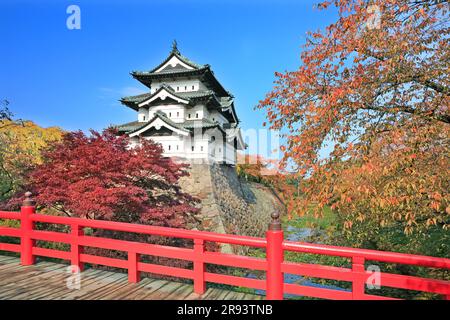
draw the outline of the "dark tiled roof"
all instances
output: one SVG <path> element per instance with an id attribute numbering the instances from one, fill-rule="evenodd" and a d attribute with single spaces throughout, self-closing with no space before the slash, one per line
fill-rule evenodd
<path id="1" fill-rule="evenodd" d="M 188 120 L 183 123 L 182 126 L 187 129 L 204 128 L 210 128 L 215 127 L 219 125 L 216 121 L 214 121 L 207 119 L 203 119 L 199 120 Z"/>
<path id="2" fill-rule="evenodd" d="M 164 112 L 160 111 L 156 111 L 154 117 L 147 122 L 144 123 L 140 122 L 140 126 L 137 127 L 127 132 L 129 134 L 138 131 L 146 126 L 157 118 L 159 118 L 168 124 L 178 129 L 183 130 L 187 130 L 184 128 L 178 123 L 175 122 L 168 118 Z"/>
<path id="3" fill-rule="evenodd" d="M 123 97 L 120 101 L 123 103 L 130 106 L 135 106 L 140 103 L 148 99 L 157 94 L 164 89 L 179 98 L 187 100 L 203 98 L 208 97 L 214 97 L 214 91 L 210 90 L 195 91 L 189 92 L 177 92 L 173 90 L 170 86 L 163 84 L 156 92 L 152 93 L 140 94 L 142 95 Z"/>
<path id="4" fill-rule="evenodd" d="M 173 53 L 182 61 L 187 64 L 195 68 L 199 69 L 209 66 L 206 64 L 199 64 L 191 60 L 185 56 L 183 55 L 177 50 L 177 51 Z"/>
<path id="5" fill-rule="evenodd" d="M 171 51 L 165 60 L 157 66 L 151 70 L 146 72 L 136 72 L 136 74 L 150 74 L 154 73 L 165 64 L 174 56 L 184 63 L 191 67 L 195 69 L 202 69 L 207 67 L 208 65 L 199 64 L 193 61 L 181 54 L 177 48 L 176 47 L 171 50 Z M 157 73 L 164 73 L 179 72 L 187 69 L 183 67 L 177 67 L 179 66 L 171 67 L 169 66 Z"/>
<path id="6" fill-rule="evenodd" d="M 226 90 L 224 88 L 216 78 L 209 64 L 201 65 L 190 62 L 190 65 L 195 69 L 188 69 L 176 66 L 174 67 L 167 67 L 157 73 L 156 70 L 166 63 L 172 57 L 172 53 L 166 60 L 157 67 L 149 71 L 135 71 L 131 72 L 131 76 L 150 88 L 154 79 L 159 81 L 170 78 L 200 77 L 206 82 L 221 96 L 231 96 L 231 94 Z M 179 58 L 182 57 L 183 61 L 188 64 L 186 61 L 191 61 L 182 55 L 177 55 Z"/>
<path id="7" fill-rule="evenodd" d="M 182 92 L 176 92 L 175 94 L 180 97 L 187 98 L 185 99 L 199 98 L 206 97 L 214 95 L 214 91 L 210 90 L 199 90 L 201 91 Z"/>
<path id="8" fill-rule="evenodd" d="M 178 123 L 173 121 L 167 117 L 165 113 L 161 111 L 156 111 L 154 117 L 147 122 L 139 122 L 137 121 L 115 126 L 116 129 L 120 132 L 124 132 L 128 134 L 138 131 L 143 128 L 158 117 L 170 125 L 181 130 L 191 130 L 199 128 L 208 129 L 206 128 L 220 127 L 219 123 L 208 119 L 194 120 L 188 120 L 183 123 Z"/>
<path id="9" fill-rule="evenodd" d="M 174 127 L 182 130 L 185 129 L 182 125 L 183 124 L 172 121 L 170 118 L 169 119 L 165 113 L 159 110 L 155 112 L 155 115 L 153 119 L 148 122 L 150 122 L 157 117 L 161 118 L 164 121 L 168 124 Z"/>
<path id="10" fill-rule="evenodd" d="M 149 71 L 132 71 L 132 75 L 137 78 L 143 77 L 150 78 L 160 78 L 164 76 L 168 76 L 168 75 L 172 76 L 176 75 L 181 76 L 188 76 L 192 75 L 201 74 L 209 70 L 209 66 L 208 66 L 196 69 L 174 68 L 166 68 L 159 72 Z"/>
<path id="11" fill-rule="evenodd" d="M 121 101 L 133 102 L 134 103 L 139 103 L 143 101 L 152 96 L 152 95 L 149 91 L 149 93 L 142 94 L 134 96 L 129 96 L 121 98 Z"/>
<path id="12" fill-rule="evenodd" d="M 142 127 L 142 122 L 134 121 L 132 122 L 126 123 L 121 125 L 113 126 L 120 132 L 128 132 L 140 127 L 141 125 Z"/>
<path id="13" fill-rule="evenodd" d="M 123 97 L 120 101 L 124 104 L 135 110 L 138 110 L 138 104 L 139 104 L 153 96 L 157 95 L 160 91 L 164 89 L 175 96 L 179 98 L 184 100 L 188 100 L 190 104 L 195 104 L 195 102 L 204 99 L 210 99 L 211 102 L 221 109 L 221 111 L 226 113 L 229 109 L 235 116 L 238 123 L 239 121 L 235 111 L 232 97 L 220 97 L 218 98 L 213 90 L 206 90 L 186 92 L 177 92 L 167 85 L 163 84 L 156 92 L 152 93 L 147 93 L 139 95 L 133 96 Z"/>
<path id="14" fill-rule="evenodd" d="M 221 97 L 220 100 L 220 104 L 221 102 L 222 107 L 226 108 L 230 106 L 233 102 L 233 98 L 231 97 Z"/>

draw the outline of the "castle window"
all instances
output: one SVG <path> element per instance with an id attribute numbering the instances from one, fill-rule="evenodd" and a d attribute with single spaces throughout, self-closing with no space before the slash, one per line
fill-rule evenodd
<path id="1" fill-rule="evenodd" d="M 177 112 L 177 117 L 179 117 L 179 112 Z"/>
<path id="2" fill-rule="evenodd" d="M 171 145 L 169 145 L 168 148 L 169 152 L 171 149 Z"/>
<path id="3" fill-rule="evenodd" d="M 179 91 L 179 87 L 177 85 L 177 91 Z"/>
<path id="4" fill-rule="evenodd" d="M 194 146 L 191 147 L 192 151 L 194 151 Z"/>
<path id="5" fill-rule="evenodd" d="M 188 116 L 189 120 L 191 118 L 191 114 L 189 112 Z"/>
<path id="6" fill-rule="evenodd" d="M 169 113 L 169 117 L 171 117 L 172 116 L 170 111 Z"/>
<path id="7" fill-rule="evenodd" d="M 143 121 L 147 120 L 146 119 L 145 115 L 144 117 L 143 115 Z"/>
<path id="8" fill-rule="evenodd" d="M 201 151 L 203 151 L 203 146 L 201 146 Z"/>
<path id="9" fill-rule="evenodd" d="M 185 91 L 187 91 L 187 86 L 185 86 Z"/>
<path id="10" fill-rule="evenodd" d="M 179 150 L 179 145 L 176 145 L 176 149 Z"/>
<path id="11" fill-rule="evenodd" d="M 194 84 L 192 87 L 192 90 L 196 89 L 195 88 Z"/>
<path id="12" fill-rule="evenodd" d="M 199 118 L 199 114 L 197 112 L 196 114 L 196 118 Z"/>

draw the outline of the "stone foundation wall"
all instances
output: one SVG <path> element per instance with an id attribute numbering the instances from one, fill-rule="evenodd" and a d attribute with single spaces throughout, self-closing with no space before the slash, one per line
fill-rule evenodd
<path id="1" fill-rule="evenodd" d="M 189 170 L 189 176 L 180 179 L 180 185 L 183 191 L 192 195 L 200 199 L 200 204 L 201 212 L 195 216 L 198 222 L 197 225 L 192 225 L 190 229 L 195 229 L 207 231 L 212 231 L 222 233 L 226 232 L 220 216 L 220 210 L 217 205 L 212 184 L 212 179 L 210 167 L 208 164 L 191 164 Z"/>
<path id="2" fill-rule="evenodd" d="M 219 164 L 192 164 L 189 170 L 190 176 L 181 179 L 180 184 L 185 192 L 197 197 L 201 200 L 200 206 L 202 210 L 196 216 L 198 223 L 196 226 L 190 226 L 194 229 L 232 234 L 264 237 L 270 218 L 271 213 L 275 210 L 284 210 L 283 206 L 270 190 L 266 187 L 255 183 L 248 183 L 239 179 L 235 168 L 231 166 Z"/>
<path id="3" fill-rule="evenodd" d="M 267 226 L 266 222 L 271 213 L 265 212 L 257 212 L 245 197 L 242 184 L 237 175 L 235 168 L 228 166 L 215 164 L 211 166 L 212 187 L 214 191 L 216 202 L 220 209 L 220 213 L 226 232 L 232 234 L 255 236 L 264 236 Z"/>

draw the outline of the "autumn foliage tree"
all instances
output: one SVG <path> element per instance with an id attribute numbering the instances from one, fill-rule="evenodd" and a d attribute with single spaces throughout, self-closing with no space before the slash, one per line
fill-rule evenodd
<path id="1" fill-rule="evenodd" d="M 187 174 L 185 165 L 176 163 L 170 159 L 162 156 L 162 146 L 144 138 L 138 146 L 130 148 L 128 137 L 119 137 L 111 130 L 106 130 L 102 133 L 91 131 L 90 137 L 79 131 L 65 134 L 61 142 L 55 143 L 43 154 L 44 162 L 33 170 L 29 177 L 29 187 L 35 192 L 38 205 L 56 210 L 62 214 L 90 219 L 98 219 L 177 227 L 183 227 L 189 214 L 196 212 L 195 199 L 181 191 L 177 181 Z"/>
<path id="2" fill-rule="evenodd" d="M 1 103 L 0 110 L 0 202 L 7 200 L 16 192 L 21 189 L 25 181 L 27 174 L 34 166 L 42 163 L 42 158 L 41 151 L 46 148 L 49 144 L 60 140 L 63 133 L 61 129 L 54 127 L 44 128 L 30 121 L 15 119 L 13 115 L 8 108 L 9 102 L 5 100 Z"/>
<path id="3" fill-rule="evenodd" d="M 377 0 L 373 1 L 341 0 L 323 2 L 318 6 L 322 11 L 332 6 L 337 9 L 338 19 L 324 30 L 310 33 L 301 56 L 301 65 L 297 71 L 276 74 L 275 88 L 259 103 L 259 108 L 266 110 L 271 128 L 285 130 L 284 163 L 295 171 L 302 180 L 302 198 L 298 199 L 295 211 L 302 214 L 311 203 L 317 204 L 317 209 L 330 204 L 338 213 L 345 231 L 363 230 L 360 238 L 373 239 L 382 228 L 397 228 L 407 234 L 418 233 L 427 234 L 427 230 L 438 228 L 445 231 L 450 227 L 450 183 L 449 138 L 450 134 L 449 41 L 449 1 Z M 329 155 L 324 156 L 323 149 L 331 150 Z"/>
<path id="4" fill-rule="evenodd" d="M 175 163 L 172 159 L 162 156 L 162 146 L 144 138 L 137 147 L 130 147 L 129 137 L 123 136 L 118 137 L 113 129 L 99 133 L 92 130 L 89 136 L 80 131 L 66 133 L 61 140 L 50 145 L 42 155 L 43 163 L 35 167 L 28 176 L 28 183 L 22 190 L 30 190 L 34 193 L 39 212 L 45 211 L 49 214 L 58 214 L 89 219 L 96 219 L 179 228 L 186 227 L 189 222 L 195 223 L 194 214 L 199 210 L 195 207 L 197 200 L 182 191 L 178 183 L 180 178 L 187 175 L 187 165 Z M 84 230 L 92 235 L 131 241 L 177 246 L 191 246 L 186 240 L 104 230 Z M 88 253 L 116 258 L 126 258 L 125 252 L 91 248 L 86 248 Z M 141 261 L 185 267 L 189 264 L 165 258 L 145 256 Z M 63 227 L 45 226 L 38 227 L 66 232 Z M 9 203 L 13 205 L 21 202 L 20 195 Z"/>
<path id="5" fill-rule="evenodd" d="M 268 163 L 262 156 L 258 155 L 238 154 L 237 159 L 237 163 L 236 169 L 238 176 L 244 179 L 250 180 L 258 182 L 261 182 L 267 170 Z"/>

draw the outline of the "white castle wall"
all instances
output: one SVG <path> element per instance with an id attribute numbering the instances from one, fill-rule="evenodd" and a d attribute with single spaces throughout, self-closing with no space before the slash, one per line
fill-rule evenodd
<path id="1" fill-rule="evenodd" d="M 163 83 L 172 87 L 175 92 L 189 92 L 203 90 L 207 90 L 206 86 L 199 80 L 192 80 L 186 79 L 184 80 L 168 81 L 160 82 L 154 81 L 152 84 L 151 93 L 155 92 L 160 88 Z"/>

